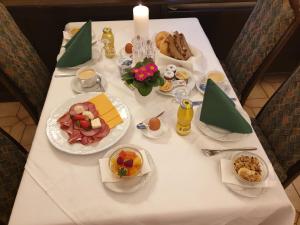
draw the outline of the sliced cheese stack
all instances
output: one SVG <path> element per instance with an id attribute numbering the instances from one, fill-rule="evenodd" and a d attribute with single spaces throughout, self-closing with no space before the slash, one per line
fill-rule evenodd
<path id="1" fill-rule="evenodd" d="M 111 129 L 123 122 L 122 118 L 121 118 L 119 113 L 110 100 L 105 94 L 101 94 L 89 100 L 89 102 L 93 103 L 95 106 L 102 119 L 109 125 L 110 129 Z"/>

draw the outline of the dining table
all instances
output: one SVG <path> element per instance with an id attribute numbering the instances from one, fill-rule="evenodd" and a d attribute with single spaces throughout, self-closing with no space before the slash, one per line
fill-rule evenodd
<path id="1" fill-rule="evenodd" d="M 61 225 L 76 224 L 119 225 L 255 225 L 290 225 L 294 223 L 295 211 L 284 190 L 258 138 L 254 132 L 238 141 L 232 142 L 220 142 L 208 137 L 197 128 L 195 120 L 199 119 L 194 117 L 190 134 L 186 136 L 181 136 L 176 133 L 177 112 L 179 105 L 172 97 L 154 93 L 154 100 L 144 103 L 137 101 L 134 92 L 123 83 L 118 65 L 118 57 L 107 59 L 104 54 L 95 62 L 95 67 L 107 81 L 105 92 L 109 95 L 117 98 L 128 106 L 131 121 L 128 129 L 124 136 L 115 144 L 107 149 L 93 154 L 83 155 L 68 154 L 54 147 L 48 139 L 46 133 L 47 121 L 51 115 L 52 111 L 77 94 L 72 91 L 71 84 L 74 76 L 58 76 L 63 73 L 72 75 L 76 74 L 76 69 L 55 69 L 33 141 L 11 215 L 9 225 Z M 220 158 L 229 157 L 231 153 L 219 154 L 215 156 L 207 157 L 200 149 L 204 147 L 220 147 L 238 147 L 253 146 L 257 148 L 256 153 L 264 159 L 269 167 L 269 171 L 273 181 L 271 186 L 265 189 L 260 195 L 253 197 L 246 197 L 235 192 L 222 182 L 220 167 Z M 152 165 L 151 175 L 144 185 L 134 192 L 128 193 L 117 193 L 110 190 L 102 183 L 98 160 L 103 157 L 109 149 L 121 144 L 133 144 L 146 150 L 151 157 Z M 197 80 L 203 77 L 208 71 L 217 70 L 225 73 L 208 39 L 197 18 L 178 18 L 174 19 L 151 19 L 149 26 L 151 39 L 160 31 L 178 31 L 184 34 L 188 43 L 201 52 L 201 60 L 193 73 Z M 130 42 L 134 36 L 134 28 L 132 19 L 127 21 L 92 21 L 92 29 L 98 40 L 101 40 L 102 31 L 105 26 L 109 26 L 113 31 L 116 54 L 119 55 L 126 43 Z M 167 131 L 160 139 L 150 139 L 144 136 L 141 131 L 136 128 L 136 124 L 162 111 L 166 111 L 163 116 L 167 126 Z M 189 95 L 192 100 L 199 101 L 203 100 L 203 96 L 195 87 Z M 228 96 L 237 98 L 236 94 L 230 86 Z M 81 25 L 84 23 L 76 22 L 67 25 Z M 235 104 L 240 106 L 238 99 Z M 227 33 L 218 33 L 222 36 Z M 193 109 L 196 113 L 197 106 Z M 101 44 L 99 48 L 101 53 Z"/>

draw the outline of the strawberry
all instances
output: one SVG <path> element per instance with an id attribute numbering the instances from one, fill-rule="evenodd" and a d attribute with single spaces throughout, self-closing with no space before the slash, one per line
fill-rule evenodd
<path id="1" fill-rule="evenodd" d="M 87 117 L 81 114 L 77 114 L 73 116 L 72 119 L 75 120 L 85 120 L 86 118 Z"/>
<path id="2" fill-rule="evenodd" d="M 117 163 L 120 165 L 122 165 L 124 161 L 124 159 L 123 158 L 119 156 L 117 159 Z"/>
<path id="3" fill-rule="evenodd" d="M 124 165 L 125 167 L 130 168 L 133 166 L 133 160 L 131 159 L 126 161 L 125 160 Z"/>
<path id="4" fill-rule="evenodd" d="M 81 127 L 85 129 L 90 129 L 91 127 L 91 125 L 90 121 L 82 120 L 78 121 L 80 122 L 80 127 Z"/>

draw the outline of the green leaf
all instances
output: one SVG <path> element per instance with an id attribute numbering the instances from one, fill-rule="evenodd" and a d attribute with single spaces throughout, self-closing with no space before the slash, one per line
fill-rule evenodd
<path id="1" fill-rule="evenodd" d="M 120 178 L 127 175 L 128 174 L 128 170 L 126 168 L 122 167 L 118 169 L 118 174 L 120 177 Z"/>
<path id="2" fill-rule="evenodd" d="M 133 83 L 132 83 L 135 88 L 137 88 L 137 89 L 142 96 L 147 96 L 152 90 L 152 86 L 150 85 L 145 84 L 147 83 L 143 83 L 139 81 L 134 80 Z"/>
<path id="3" fill-rule="evenodd" d="M 152 86 L 148 85 L 145 85 L 139 88 L 138 89 L 139 93 L 143 96 L 146 96 L 150 94 L 152 90 Z"/>
<path id="4" fill-rule="evenodd" d="M 134 78 L 133 74 L 129 73 L 124 73 L 126 74 L 122 75 L 122 80 L 127 80 L 134 79 Z"/>
<path id="5" fill-rule="evenodd" d="M 137 62 L 134 68 L 139 68 L 143 66 L 144 65 L 143 62 Z"/>
<path id="6" fill-rule="evenodd" d="M 159 85 L 162 86 L 164 85 L 165 81 L 160 75 L 158 79 L 160 83 Z"/>
<path id="7" fill-rule="evenodd" d="M 139 81 L 135 80 L 132 82 L 132 83 L 134 87 L 138 89 L 143 87 L 145 84 Z"/>

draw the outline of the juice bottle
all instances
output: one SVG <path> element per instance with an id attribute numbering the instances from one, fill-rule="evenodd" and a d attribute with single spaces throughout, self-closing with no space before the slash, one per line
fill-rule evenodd
<path id="1" fill-rule="evenodd" d="M 191 130 L 191 123 L 193 116 L 193 108 L 192 103 L 191 101 L 187 99 L 183 99 L 180 104 L 178 110 L 177 115 L 177 119 L 176 130 L 178 134 L 184 136 L 189 134 Z"/>

